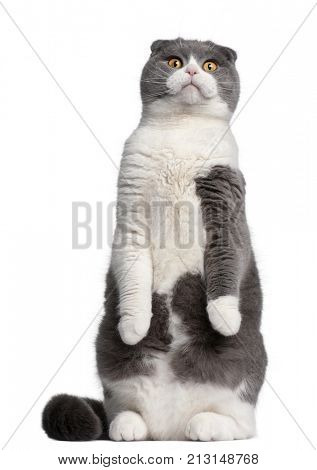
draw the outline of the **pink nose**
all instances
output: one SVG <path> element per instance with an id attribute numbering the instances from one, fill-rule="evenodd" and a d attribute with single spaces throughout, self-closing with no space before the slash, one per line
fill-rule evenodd
<path id="1" fill-rule="evenodd" d="M 187 66 L 185 70 L 185 72 L 191 75 L 192 76 L 198 73 L 198 69 L 196 65 L 192 64 L 191 64 L 187 65 Z"/>

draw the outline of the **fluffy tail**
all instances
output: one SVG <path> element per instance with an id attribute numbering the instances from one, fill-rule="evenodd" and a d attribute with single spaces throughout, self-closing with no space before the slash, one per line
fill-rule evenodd
<path id="1" fill-rule="evenodd" d="M 53 396 L 43 410 L 42 421 L 42 427 L 49 437 L 53 439 L 65 441 L 85 441 L 101 439 L 108 439 L 108 428 L 106 416 L 102 402 L 97 400 L 86 398 L 82 398 L 65 394 Z"/>

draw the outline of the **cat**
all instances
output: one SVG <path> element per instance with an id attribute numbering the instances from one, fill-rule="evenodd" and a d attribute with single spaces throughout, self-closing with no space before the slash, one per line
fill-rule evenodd
<path id="1" fill-rule="evenodd" d="M 104 392 L 104 402 L 64 394 L 53 397 L 44 408 L 42 425 L 49 437 L 61 440 L 82 440 L 109 439 L 117 441 L 148 440 L 198 440 L 203 441 L 245 439 L 255 435 L 255 406 L 264 380 L 267 358 L 260 329 L 262 302 L 261 287 L 245 214 L 245 181 L 238 167 L 238 149 L 228 124 L 239 100 L 239 77 L 235 65 L 237 55 L 235 51 L 208 41 L 178 39 L 172 40 L 156 40 L 151 47 L 151 54 L 143 70 L 141 78 L 142 115 L 139 125 L 125 143 L 118 184 L 117 224 L 114 236 L 111 261 L 106 281 L 105 312 L 96 341 L 97 368 Z"/>

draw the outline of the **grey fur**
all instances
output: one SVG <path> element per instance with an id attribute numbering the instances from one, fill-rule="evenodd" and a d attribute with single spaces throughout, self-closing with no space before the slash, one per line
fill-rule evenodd
<path id="1" fill-rule="evenodd" d="M 225 337 L 212 328 L 206 313 L 206 285 L 201 276 L 188 273 L 178 281 L 174 289 L 172 307 L 182 320 L 184 331 L 190 339 L 179 351 L 175 352 L 171 363 L 174 373 L 180 380 L 185 381 L 191 380 L 202 383 L 210 382 L 234 389 L 244 380 L 245 388 L 240 395 L 243 400 L 255 404 L 261 387 L 263 383 L 267 360 L 262 337 L 259 328 L 262 304 L 261 290 L 258 274 L 253 256 L 252 256 L 240 286 L 240 311 L 242 315 L 242 321 L 238 335 Z"/>
<path id="2" fill-rule="evenodd" d="M 144 359 L 150 359 L 158 351 L 168 351 L 171 338 L 168 332 L 169 320 L 169 314 L 166 303 L 166 297 L 153 292 L 152 301 L 152 312 L 153 314 L 149 331 L 147 335 L 144 339 L 134 346 L 128 345 L 122 342 L 117 328 L 119 319 L 118 311 L 119 299 L 118 291 L 115 279 L 111 270 L 110 270 L 107 276 L 107 286 L 105 296 L 105 310 L 106 314 L 101 322 L 96 342 L 97 364 L 99 375 L 114 380 L 125 378 L 135 375 L 150 375 L 153 371 L 150 361 Z"/>
<path id="3" fill-rule="evenodd" d="M 67 441 L 85 441 L 101 439 L 103 440 L 108 438 L 108 426 L 105 411 L 101 401 L 88 398 L 84 398 L 63 394 L 52 397 L 43 410 L 42 419 L 42 426 L 48 437 L 58 440 Z"/>
<path id="4" fill-rule="evenodd" d="M 206 230 L 207 238 L 205 253 L 205 270 L 208 298 L 213 300 L 224 295 L 233 295 L 238 296 L 240 281 L 249 262 L 251 251 L 251 246 L 249 232 L 245 215 L 245 183 L 241 172 L 225 166 L 215 166 L 206 177 L 196 179 L 196 191 L 201 200 L 202 215 Z"/>
<path id="5" fill-rule="evenodd" d="M 228 105 L 231 111 L 235 110 L 239 97 L 240 89 L 239 76 L 235 66 L 237 55 L 235 51 L 227 47 L 221 46 L 209 41 L 185 40 L 181 38 L 173 40 L 158 40 L 154 42 L 151 47 L 152 54 L 144 67 L 141 78 L 141 96 L 144 104 L 148 103 L 166 96 L 168 90 L 166 86 L 166 79 L 175 72 L 167 64 L 167 59 L 171 56 L 177 56 L 186 64 L 192 54 L 201 66 L 206 60 L 211 59 L 216 60 L 220 67 L 212 74 L 217 81 L 219 95 Z"/>

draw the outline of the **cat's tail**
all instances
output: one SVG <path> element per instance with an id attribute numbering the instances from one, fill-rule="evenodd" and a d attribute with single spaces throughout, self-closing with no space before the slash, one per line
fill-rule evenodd
<path id="1" fill-rule="evenodd" d="M 43 410 L 42 419 L 42 427 L 49 437 L 53 439 L 65 441 L 87 441 L 101 439 L 109 439 L 108 434 L 108 428 L 106 414 L 102 402 L 94 399 L 77 397 L 65 394 L 61 394 L 52 397 Z"/>

